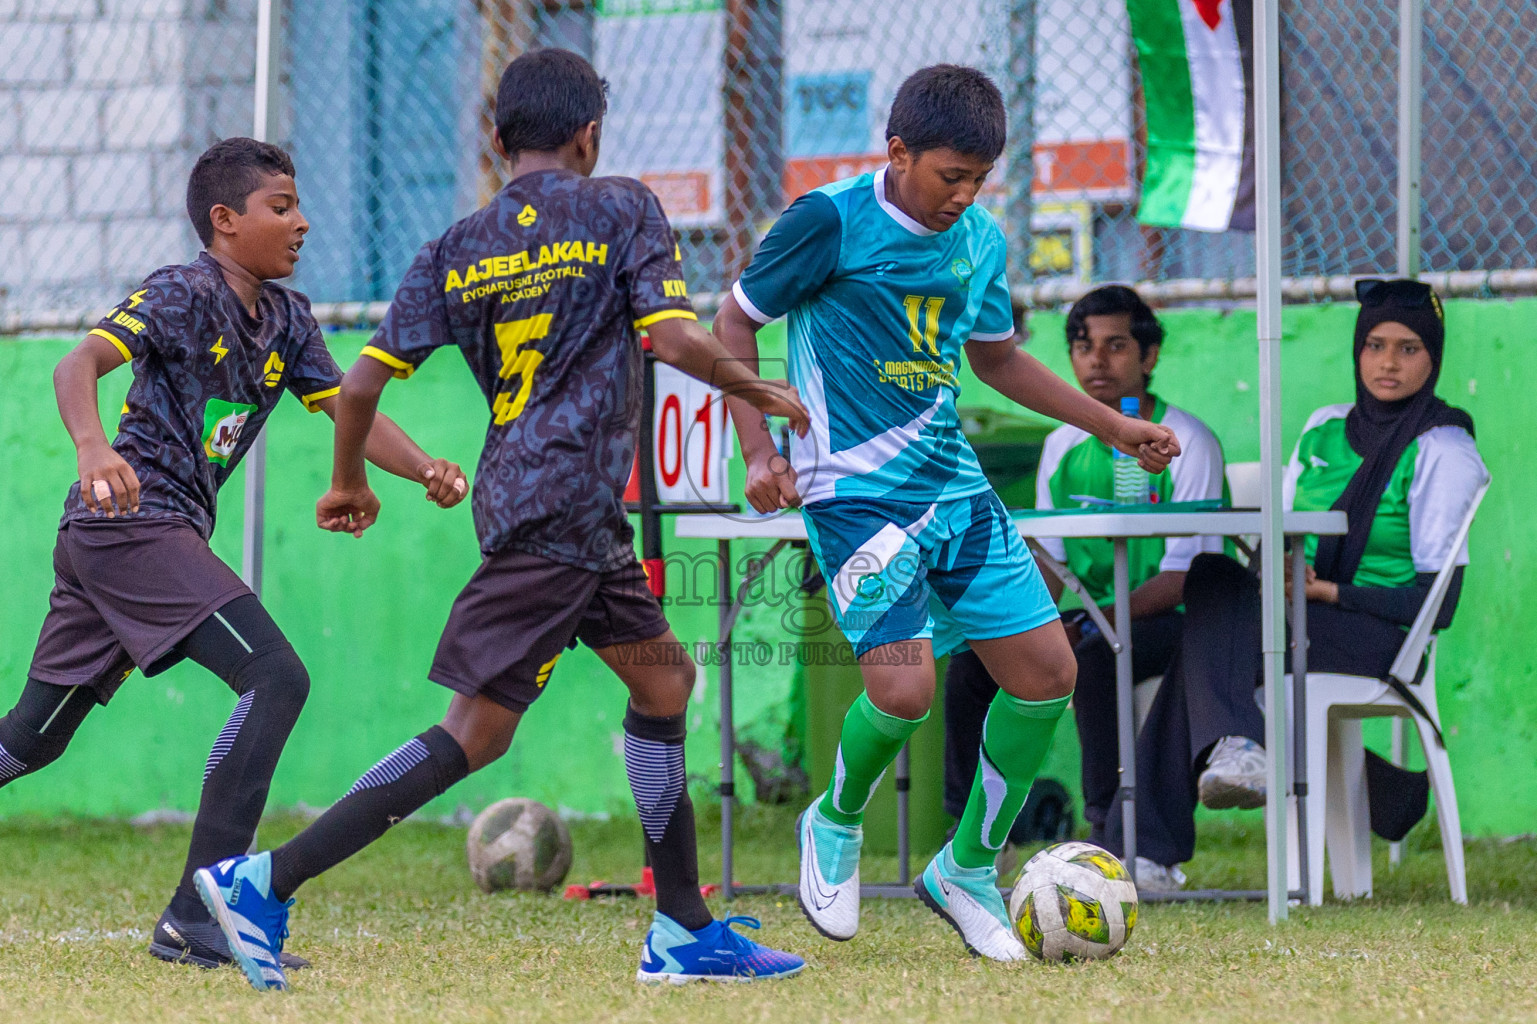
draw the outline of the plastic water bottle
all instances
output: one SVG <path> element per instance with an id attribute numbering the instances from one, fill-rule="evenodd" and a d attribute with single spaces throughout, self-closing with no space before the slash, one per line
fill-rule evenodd
<path id="1" fill-rule="evenodd" d="M 1112 452 L 1113 464 L 1114 499 L 1117 504 L 1141 504 L 1149 502 L 1149 477 L 1133 457 L 1113 448 Z M 1140 411 L 1139 398 L 1128 396 L 1121 399 L 1121 411 L 1123 415 L 1138 419 Z"/>

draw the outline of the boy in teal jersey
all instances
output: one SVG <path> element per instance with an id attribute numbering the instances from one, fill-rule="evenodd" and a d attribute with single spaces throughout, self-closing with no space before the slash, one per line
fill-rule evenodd
<path id="1" fill-rule="evenodd" d="M 736 401 L 732 410 L 748 465 L 747 498 L 760 513 L 805 503 L 807 533 L 827 583 L 834 614 L 859 659 L 866 688 L 846 717 L 832 786 L 800 818 L 800 905 L 815 928 L 830 939 L 847 940 L 858 930 L 861 819 L 875 784 L 928 713 L 935 689 L 934 657 L 970 644 L 1003 688 L 987 715 L 976 782 L 955 838 L 926 869 L 914 888 L 957 931 L 970 951 L 1001 961 L 1025 957 L 997 890 L 993 860 L 1028 791 L 1073 687 L 1075 663 L 1050 595 L 960 429 L 955 403 L 961 347 L 981 380 L 1023 405 L 1091 431 L 1158 473 L 1180 449 L 1169 428 L 1121 416 L 1063 382 L 1015 345 L 1003 233 L 990 215 L 972 204 L 1005 143 L 1005 112 L 997 86 L 975 69 L 942 64 L 915 72 L 898 90 L 887 125 L 889 164 L 880 171 L 826 186 L 798 199 L 774 226 L 718 314 L 714 329 L 728 350 L 756 365 L 756 331 L 777 316 L 789 315 L 790 373 L 812 417 L 812 430 L 792 448 L 793 468 L 775 449 L 763 415 Z"/>

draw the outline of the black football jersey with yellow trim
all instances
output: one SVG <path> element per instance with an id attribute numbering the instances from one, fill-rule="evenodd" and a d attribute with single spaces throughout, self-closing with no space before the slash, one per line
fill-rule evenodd
<path id="1" fill-rule="evenodd" d="M 482 551 L 516 549 L 592 571 L 609 571 L 635 558 L 622 495 L 632 467 L 641 412 L 642 351 L 638 331 L 665 318 L 695 318 L 684 284 L 676 239 L 656 197 L 639 181 L 622 177 L 588 178 L 566 170 L 545 170 L 517 177 L 486 205 L 422 248 L 395 295 L 385 322 L 363 352 L 408 377 L 436 348 L 458 346 L 484 395 L 490 417 L 471 502 Z"/>
<path id="2" fill-rule="evenodd" d="M 192 264 L 163 267 L 149 276 L 140 287 L 104 317 L 89 334 L 109 340 L 131 362 L 134 376 L 112 446 L 132 466 L 141 484 L 139 518 L 180 517 L 209 537 L 214 527 L 218 490 L 246 453 L 285 389 L 296 395 L 312 413 L 320 401 L 340 391 L 341 371 L 330 354 L 304 295 L 271 282 L 263 283 L 254 319 L 227 283 L 217 263 L 205 252 Z M 96 516 L 81 500 L 78 480 L 66 498 L 63 522 Z"/>

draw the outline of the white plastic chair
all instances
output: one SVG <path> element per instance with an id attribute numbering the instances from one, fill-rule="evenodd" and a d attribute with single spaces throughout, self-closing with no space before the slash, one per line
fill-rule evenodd
<path id="1" fill-rule="evenodd" d="M 1234 508 L 1258 508 L 1261 501 L 1263 486 L 1260 461 L 1225 464 L 1225 474 L 1232 506 Z"/>
<path id="2" fill-rule="evenodd" d="M 1436 694 L 1436 639 L 1432 632 L 1477 510 L 1489 486 L 1487 482 L 1476 492 L 1442 566 L 1390 670 L 1391 677 L 1404 684 L 1430 715 L 1430 722 L 1419 716 L 1387 682 L 1375 678 L 1309 671 L 1306 679 L 1308 872 L 1310 904 L 1321 905 L 1326 844 L 1335 895 L 1343 899 L 1372 896 L 1371 844 L 1361 721 L 1365 718 L 1391 716 L 1410 719 L 1416 727 L 1427 764 L 1441 832 L 1451 897 L 1459 905 L 1468 902 L 1459 812 L 1447 750 L 1435 739 L 1440 723 Z M 1289 800 L 1291 888 L 1299 885 L 1295 797 Z M 1415 680 L 1423 657 L 1425 672 Z M 1293 678 L 1288 674 L 1285 681 L 1290 694 Z"/>

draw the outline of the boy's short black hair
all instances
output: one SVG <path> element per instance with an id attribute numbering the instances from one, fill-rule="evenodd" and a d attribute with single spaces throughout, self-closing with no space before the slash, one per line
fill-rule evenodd
<path id="1" fill-rule="evenodd" d="M 1087 293 L 1070 308 L 1065 325 L 1067 342 L 1070 346 L 1074 341 L 1088 338 L 1086 317 L 1098 315 L 1130 314 L 1130 331 L 1144 357 L 1152 346 L 1162 344 L 1164 337 L 1164 329 L 1151 308 L 1134 289 L 1124 285 L 1114 284 L 1097 288 Z"/>
<path id="2" fill-rule="evenodd" d="M 200 155 L 189 176 L 186 197 L 188 215 L 203 245 L 211 245 L 214 235 L 210 212 L 213 205 L 223 205 L 244 215 L 247 197 L 262 186 L 263 178 L 272 175 L 294 176 L 295 170 L 291 158 L 280 146 L 243 137 L 232 137 L 217 142 Z"/>
<path id="3" fill-rule="evenodd" d="M 886 138 L 900 137 L 914 157 L 932 149 L 949 148 L 967 156 L 993 161 L 1003 152 L 1007 131 L 1007 118 L 1001 93 L 989 77 L 975 68 L 950 63 L 921 68 L 902 83 L 893 102 L 886 127 Z"/>
<path id="4" fill-rule="evenodd" d="M 501 76 L 496 99 L 495 118 L 496 130 L 509 156 L 522 151 L 551 152 L 568 143 L 588 122 L 601 122 L 606 112 L 608 85 L 585 58 L 567 49 L 552 48 L 529 51 L 510 62 Z"/>

